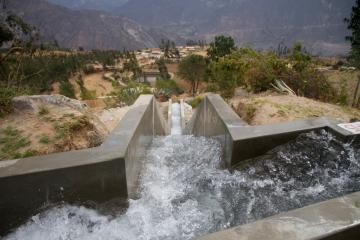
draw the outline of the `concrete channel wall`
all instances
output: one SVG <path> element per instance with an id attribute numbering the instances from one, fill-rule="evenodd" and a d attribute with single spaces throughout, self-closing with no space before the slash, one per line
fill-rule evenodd
<path id="1" fill-rule="evenodd" d="M 0 189 L 1 193 L 0 202 L 0 236 L 22 223 L 32 215 L 52 204 L 64 202 L 75 204 L 83 204 L 93 206 L 105 203 L 114 199 L 125 200 L 129 197 L 136 197 L 136 189 L 141 163 L 146 147 L 155 135 L 164 135 L 168 133 L 168 126 L 160 113 L 153 95 L 141 95 L 104 143 L 99 147 L 95 148 L 21 159 L 0 162 Z"/>
<path id="2" fill-rule="evenodd" d="M 213 94 L 208 94 L 197 108 L 192 118 L 186 127 L 186 133 L 198 136 L 215 137 L 219 138 L 222 143 L 225 150 L 225 154 L 224 163 L 226 167 L 230 168 L 240 162 L 252 158 L 262 155 L 277 146 L 285 143 L 295 138 L 302 133 L 320 129 L 326 129 L 347 141 L 354 138 L 360 138 L 337 126 L 338 122 L 332 119 L 326 118 L 314 118 L 267 125 L 251 126 L 244 122 L 219 95 Z"/>
<path id="3" fill-rule="evenodd" d="M 191 134 L 196 136 L 215 137 L 222 143 L 223 149 L 223 154 L 224 163 L 225 167 L 231 167 L 232 163 L 234 162 L 233 157 L 233 153 L 234 139 L 232 135 L 232 127 L 243 127 L 249 125 L 239 117 L 228 105 L 219 95 L 211 94 L 206 96 L 196 109 L 192 117 L 189 122 L 185 128 L 185 134 Z"/>
<path id="4" fill-rule="evenodd" d="M 224 151 L 224 164 L 226 168 L 231 168 L 242 161 L 262 155 L 268 151 L 295 138 L 301 133 L 322 129 L 326 129 L 347 141 L 354 140 L 359 140 L 359 136 L 350 133 L 337 126 L 338 122 L 327 118 L 314 118 L 283 123 L 259 126 L 249 126 L 236 114 L 220 96 L 211 94 L 206 96 L 202 102 L 197 108 L 192 118 L 186 127 L 186 133 L 201 136 L 214 137 L 219 139 L 223 145 Z M 277 215 L 249 224 L 239 226 L 198 238 L 201 240 L 211 240 L 215 239 L 230 240 L 249 240 L 276 239 L 280 240 L 323 239 L 329 240 L 338 239 L 359 239 L 360 233 L 360 191 L 343 197 L 326 201 Z"/>
<path id="5" fill-rule="evenodd" d="M 330 240 L 358 240 L 360 235 L 360 208 L 359 204 L 360 198 L 360 191 L 346 196 L 322 202 L 267 218 L 248 224 L 242 225 L 198 238 L 198 240 L 263 240 L 267 239 L 286 240 L 313 240 L 317 239 Z"/>

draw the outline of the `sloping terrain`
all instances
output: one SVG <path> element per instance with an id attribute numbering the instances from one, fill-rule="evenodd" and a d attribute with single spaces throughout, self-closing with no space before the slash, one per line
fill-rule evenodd
<path id="1" fill-rule="evenodd" d="M 13 0 L 6 2 L 7 9 L 22 17 L 25 21 L 34 26 L 39 30 L 42 38 L 47 41 L 53 42 L 56 40 L 61 47 L 74 48 L 82 47 L 86 49 L 115 49 L 122 50 L 123 48 L 130 49 L 137 49 L 157 46 L 156 42 L 150 34 L 140 25 L 134 21 L 126 17 L 118 16 L 105 12 L 90 10 L 71 10 L 67 8 L 49 3 L 42 0 Z"/>
<path id="2" fill-rule="evenodd" d="M 59 95 L 35 95 L 17 97 L 13 100 L 15 111 L 0 119 L 0 161 L 10 159 L 27 157 L 87 148 L 99 146 L 131 107 L 105 109 L 93 113 L 91 109 L 82 102 Z"/>
<path id="3" fill-rule="evenodd" d="M 348 107 L 325 103 L 302 97 L 263 93 L 265 94 L 252 95 L 245 97 L 235 97 L 230 100 L 230 104 L 238 114 L 241 117 L 251 125 L 259 125 L 275 123 L 313 117 L 329 117 L 341 120 L 341 121 L 348 122 L 352 120 L 360 120 L 360 110 Z"/>

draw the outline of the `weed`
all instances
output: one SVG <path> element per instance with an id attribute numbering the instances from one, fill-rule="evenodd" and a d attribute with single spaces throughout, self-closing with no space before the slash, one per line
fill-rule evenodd
<path id="1" fill-rule="evenodd" d="M 25 158 L 35 156 L 39 154 L 39 152 L 35 150 L 28 149 L 27 151 L 26 149 L 26 151 L 22 153 L 23 152 L 18 152 L 14 154 L 13 158 L 16 159 L 21 158 Z"/>
<path id="2" fill-rule="evenodd" d="M 82 100 L 92 100 L 96 99 L 96 90 L 89 90 L 84 87 L 82 87 L 81 90 L 81 92 L 80 96 Z"/>
<path id="3" fill-rule="evenodd" d="M 132 105 L 141 94 L 151 94 L 151 90 L 150 89 L 147 85 L 143 83 L 139 83 L 132 81 L 130 81 L 126 87 L 123 87 L 116 91 L 115 94 L 115 95 L 119 102 L 123 103 L 127 105 Z"/>
<path id="4" fill-rule="evenodd" d="M 257 110 L 257 109 L 254 105 L 250 105 L 247 107 L 245 119 L 244 120 L 248 122 L 250 122 L 254 117 Z"/>
<path id="5" fill-rule="evenodd" d="M 0 159 L 11 159 L 15 157 L 18 154 L 17 151 L 22 148 L 29 145 L 31 142 L 28 137 L 25 137 L 21 135 L 21 131 L 13 127 L 9 126 L 8 127 L 1 131 L 0 132 Z"/>
<path id="6" fill-rule="evenodd" d="M 63 117 L 67 117 L 71 118 L 75 117 L 75 114 L 73 113 L 67 113 L 63 114 Z"/>
<path id="7" fill-rule="evenodd" d="M 64 81 L 60 83 L 60 94 L 70 98 L 76 99 L 75 92 L 75 91 L 71 83 L 67 81 Z"/>
<path id="8" fill-rule="evenodd" d="M 44 117 L 41 118 L 46 122 L 54 122 L 57 120 L 53 118 L 48 116 L 44 116 Z"/>
<path id="9" fill-rule="evenodd" d="M 71 139 L 74 133 L 75 132 L 80 130 L 86 127 L 91 125 L 91 124 L 86 116 L 81 116 L 73 118 L 69 121 L 61 123 L 56 123 L 54 127 L 55 127 L 56 133 L 56 139 Z"/>
<path id="10" fill-rule="evenodd" d="M 49 114 L 49 110 L 46 106 L 42 106 L 39 108 L 39 112 L 38 113 L 40 116 Z"/>
<path id="11" fill-rule="evenodd" d="M 29 149 L 30 150 L 26 150 L 22 155 L 22 158 L 25 158 L 35 156 L 39 154 L 38 151 Z"/>
<path id="12" fill-rule="evenodd" d="M 340 87 L 340 92 L 337 97 L 337 102 L 341 105 L 347 105 L 349 100 L 348 92 L 347 88 L 348 88 L 346 80 L 343 79 L 341 82 Z"/>
<path id="13" fill-rule="evenodd" d="M 199 96 L 197 97 L 196 97 L 192 99 L 189 101 L 188 100 L 188 104 L 192 106 L 192 108 L 196 108 L 201 102 L 203 99 L 203 98 Z"/>
<path id="14" fill-rule="evenodd" d="M 50 138 L 48 134 L 43 134 L 40 136 L 39 143 L 45 144 L 49 144 L 50 142 Z"/>

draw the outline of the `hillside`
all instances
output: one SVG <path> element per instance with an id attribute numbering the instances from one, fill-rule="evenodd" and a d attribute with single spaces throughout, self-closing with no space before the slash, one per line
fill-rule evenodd
<path id="1" fill-rule="evenodd" d="M 360 120 L 360 110 L 354 108 L 327 103 L 322 102 L 303 97 L 284 95 L 269 92 L 267 93 L 257 94 L 241 97 L 234 97 L 230 100 L 230 104 L 240 117 L 246 121 L 251 125 L 259 125 L 270 124 L 314 117 L 329 117 L 343 122 L 356 121 Z"/>
<path id="2" fill-rule="evenodd" d="M 40 35 L 44 40 L 52 42 L 56 40 L 61 47 L 72 48 L 78 48 L 80 45 L 86 49 L 101 49 L 105 50 L 110 49 L 137 49 L 157 46 L 156 42 L 146 29 L 134 21 L 126 17 L 116 16 L 105 12 L 90 10 L 73 10 L 46 2 L 41 0 L 29 0 L 25 1 L 19 0 L 12 0 L 7 3 L 7 9 L 12 11 L 23 18 L 27 22 L 40 30 Z"/>
<path id="3" fill-rule="evenodd" d="M 304 0 L 300 1 L 295 0 L 204 0 L 130 0 L 113 12 L 123 14 L 134 19 L 142 24 L 158 27 L 180 34 L 184 37 L 191 38 L 204 38 L 210 41 L 216 34 L 229 34 L 236 38 L 238 44 L 250 43 L 254 46 L 262 48 L 274 47 L 283 42 L 288 45 L 295 41 L 302 41 L 311 50 L 316 53 L 344 53 L 348 48 L 344 39 L 347 34 L 346 26 L 342 19 L 349 16 L 354 0 Z"/>
<path id="4" fill-rule="evenodd" d="M 110 11 L 115 8 L 118 7 L 122 6 L 128 0 L 100 0 L 102 1 L 96 0 L 48 0 L 49 2 L 64 6 L 73 9 L 84 9 L 101 10 L 105 10 Z"/>

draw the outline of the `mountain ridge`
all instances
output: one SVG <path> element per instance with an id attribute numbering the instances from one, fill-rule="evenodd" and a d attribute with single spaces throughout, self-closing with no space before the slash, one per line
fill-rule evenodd
<path id="1" fill-rule="evenodd" d="M 348 33 L 344 19 L 350 15 L 351 8 L 355 2 L 354 0 L 346 0 L 340 1 L 332 0 L 212 0 L 131 0 L 113 11 L 132 18 L 144 25 L 160 27 L 170 32 L 175 32 L 185 38 L 199 38 L 211 41 L 215 35 L 223 34 L 233 36 L 238 45 L 251 44 L 258 48 L 265 48 L 276 47 L 280 42 L 289 45 L 296 41 L 302 42 L 313 51 L 320 51 L 341 53 L 347 50 L 349 46 L 345 41 L 345 37 Z"/>
<path id="2" fill-rule="evenodd" d="M 86 49 L 116 50 L 121 50 L 125 48 L 131 50 L 158 46 L 156 41 L 151 35 L 146 28 L 127 17 L 115 15 L 106 12 L 95 10 L 74 10 L 47 2 L 42 0 L 27 0 L 26 2 L 19 0 L 12 0 L 7 3 L 7 9 L 13 12 L 23 18 L 27 22 L 38 29 L 43 40 L 48 41 L 57 41 L 61 47 L 72 48 L 82 47 Z"/>

